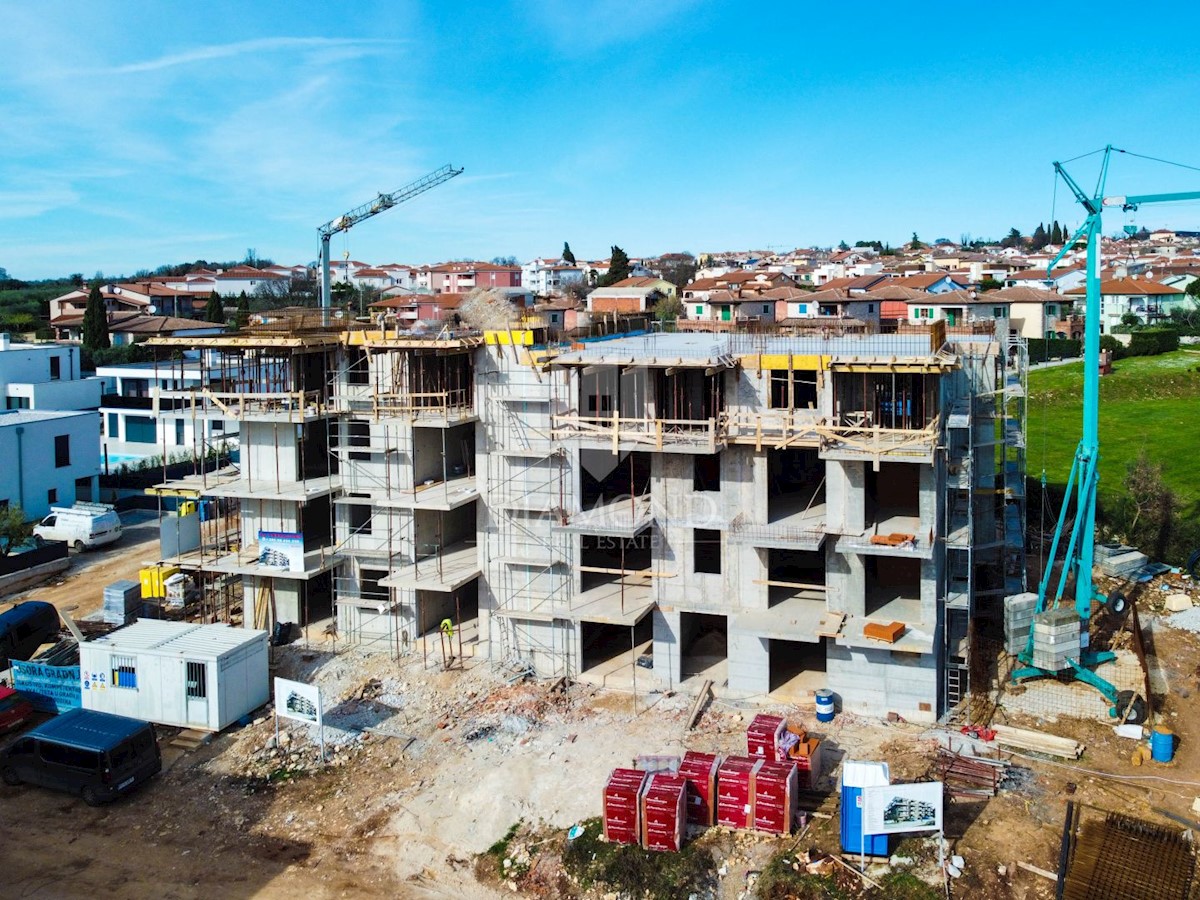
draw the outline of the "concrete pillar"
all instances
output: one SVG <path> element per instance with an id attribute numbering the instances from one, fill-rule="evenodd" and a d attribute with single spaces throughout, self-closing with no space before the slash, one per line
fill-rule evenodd
<path id="1" fill-rule="evenodd" d="M 865 529 L 865 463 L 829 460 L 826 464 L 826 493 L 827 531 L 834 534 L 861 534 Z"/>
<path id="2" fill-rule="evenodd" d="M 670 688 L 677 686 L 681 678 L 681 658 L 679 642 L 680 632 L 680 614 L 675 611 L 667 611 L 657 608 L 652 611 L 653 621 L 653 644 L 654 672 L 663 687 Z"/>
<path id="3" fill-rule="evenodd" d="M 728 676 L 728 688 L 731 693 L 742 695 L 757 695 L 769 693 L 770 687 L 769 639 L 738 631 L 735 627 L 735 620 L 732 616 L 729 623 L 727 644 L 728 656 L 727 670 Z"/>
<path id="4" fill-rule="evenodd" d="M 839 553 L 829 549 L 827 553 L 827 606 L 831 611 L 842 612 L 852 616 L 865 616 L 866 577 L 863 556 L 851 553 Z"/>

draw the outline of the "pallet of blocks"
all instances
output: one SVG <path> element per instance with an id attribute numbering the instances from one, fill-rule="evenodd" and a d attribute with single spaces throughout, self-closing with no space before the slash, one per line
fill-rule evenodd
<path id="1" fill-rule="evenodd" d="M 773 761 L 780 761 L 786 758 L 781 746 L 788 722 L 782 717 L 766 714 L 758 714 L 747 728 L 747 755 Z"/>
<path id="2" fill-rule="evenodd" d="M 685 754 L 677 773 L 686 779 L 688 788 L 687 805 L 687 824 L 707 827 L 716 824 L 717 775 L 722 760 L 719 755 L 688 750 Z"/>
<path id="3" fill-rule="evenodd" d="M 641 796 L 641 846 L 646 850 L 666 852 L 677 852 L 682 847 L 687 825 L 687 780 L 683 776 L 664 772 L 657 772 L 650 775 Z"/>
<path id="4" fill-rule="evenodd" d="M 754 778 L 753 803 L 753 829 L 775 834 L 791 834 L 797 807 L 798 776 L 795 762 L 777 762 L 765 761 L 759 768 Z"/>
<path id="5" fill-rule="evenodd" d="M 796 764 L 798 770 L 799 788 L 806 790 L 815 790 L 823 769 L 823 743 L 817 738 L 805 733 L 805 736 L 790 747 L 788 751 L 788 758 Z"/>
<path id="6" fill-rule="evenodd" d="M 603 835 L 608 842 L 636 845 L 640 843 L 640 801 L 648 773 L 634 769 L 618 768 L 611 773 L 603 792 Z"/>
<path id="7" fill-rule="evenodd" d="M 718 825 L 742 829 L 752 827 L 753 817 L 754 779 L 759 769 L 765 762 L 761 759 L 734 756 L 727 758 L 722 762 L 718 771 L 717 783 L 718 795 L 716 814 L 716 820 Z"/>

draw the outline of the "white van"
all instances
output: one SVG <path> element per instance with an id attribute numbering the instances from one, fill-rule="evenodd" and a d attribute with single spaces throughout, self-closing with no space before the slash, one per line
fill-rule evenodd
<path id="1" fill-rule="evenodd" d="M 117 541 L 122 535 L 122 522 L 112 505 L 80 502 L 71 507 L 52 507 L 50 513 L 34 529 L 34 534 L 46 540 L 65 541 L 73 548 L 80 551 L 97 547 Z"/>

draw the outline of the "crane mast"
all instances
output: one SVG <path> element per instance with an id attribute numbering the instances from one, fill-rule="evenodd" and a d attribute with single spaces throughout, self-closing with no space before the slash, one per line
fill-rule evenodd
<path id="1" fill-rule="evenodd" d="M 462 173 L 463 169 L 448 164 L 390 193 L 380 193 L 376 198 L 353 209 L 318 227 L 321 243 L 320 255 L 321 265 L 321 305 L 324 311 L 323 318 L 328 325 L 328 310 L 331 305 L 330 264 L 330 241 L 333 235 L 348 231 L 351 227 L 393 207 L 408 201 Z"/>

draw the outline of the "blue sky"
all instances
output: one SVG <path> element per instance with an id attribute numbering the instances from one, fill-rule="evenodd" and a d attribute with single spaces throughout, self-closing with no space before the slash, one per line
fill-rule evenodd
<path id="1" fill-rule="evenodd" d="M 317 225 L 450 161 L 466 174 L 335 239 L 334 253 L 377 263 L 557 254 L 566 239 L 580 257 L 603 258 L 614 242 L 636 256 L 672 251 L 829 245 L 840 241 L 998 235 L 1051 218 L 1052 162 L 1108 144 L 1200 166 L 1200 68 L 1185 35 L 1196 33 L 1200 14 L 1192 4 L 1139 16 L 1127 3 L 1071 5 L 1056 14 L 1031 7 L 914 4 L 823 6 L 644 0 L 569 2 L 146 3 L 96 1 L 7 5 L 5 53 L 0 54 L 0 265 L 19 278 L 75 273 L 129 274 L 167 262 L 241 258 L 248 249 L 288 264 L 315 258 Z M 1109 180 L 1113 192 L 1200 189 L 1200 173 L 1121 158 Z M 1200 204 L 1146 209 L 1138 224 L 1200 226 Z M 1080 218 L 1060 189 L 1058 219 Z M 1111 213 L 1105 231 L 1119 230 L 1125 219 Z M 1089 175 L 1090 158 L 1072 168 Z"/>

